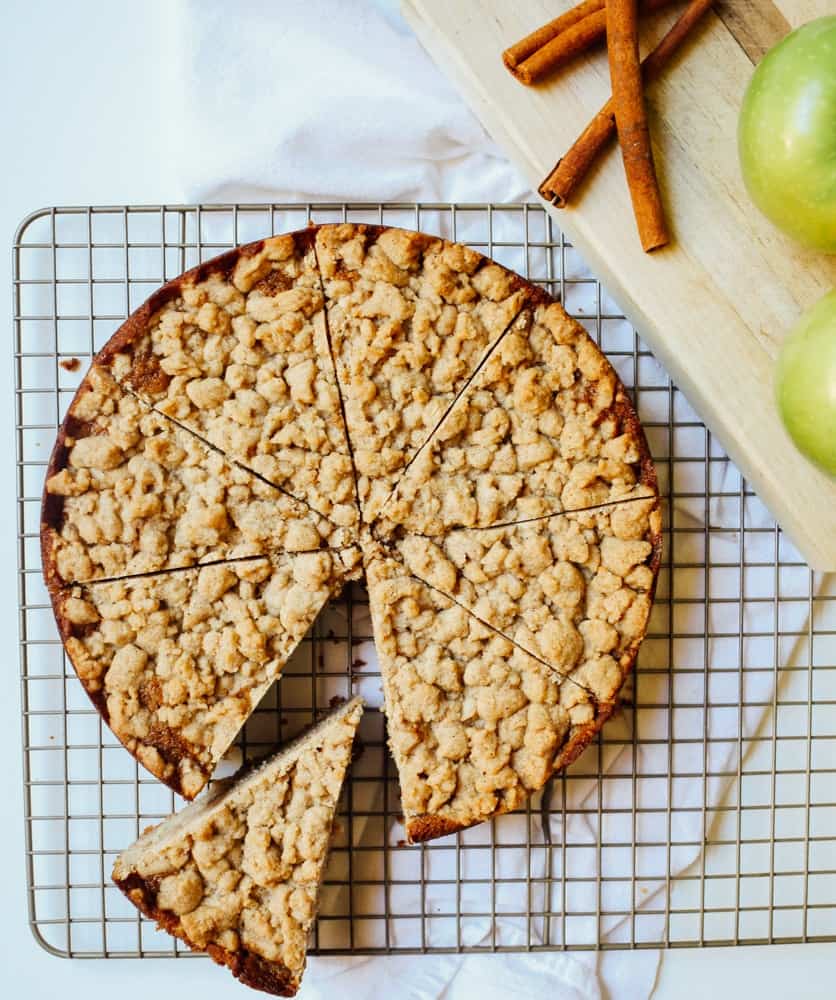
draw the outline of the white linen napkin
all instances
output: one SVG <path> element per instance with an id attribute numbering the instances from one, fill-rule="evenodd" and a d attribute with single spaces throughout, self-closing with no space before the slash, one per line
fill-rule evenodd
<path id="1" fill-rule="evenodd" d="M 168 44 L 174 80 L 169 128 L 173 170 L 185 202 L 325 200 L 505 202 L 536 200 L 519 173 L 507 161 L 401 20 L 394 0 L 343 3 L 338 0 L 247 0 L 232 6 L 223 0 L 178 0 L 172 6 L 172 29 Z M 312 958 L 301 993 L 310 1000 L 329 1000 L 337 994 L 357 1000 L 393 995 L 405 1000 L 541 998 L 546 990 L 551 1000 L 640 1000 L 651 993 L 658 971 L 659 951 L 634 952 L 402 956 L 366 958 Z M 728 782 L 690 782 L 679 805 L 698 809 L 673 813 L 677 840 L 701 840 L 703 818 L 724 796 Z M 567 830 L 549 831 L 554 839 L 596 845 L 596 832 L 577 811 L 596 793 L 596 781 L 567 784 Z M 503 944 L 526 943 L 528 933 L 512 919 L 500 918 L 493 934 Z M 736 558 L 739 539 L 732 532 L 712 538 L 714 558 Z M 639 909 L 652 905 L 664 888 L 664 879 L 649 878 L 639 887 Z M 474 919 L 462 931 L 468 945 L 490 940 L 491 927 Z M 673 850 L 670 863 L 680 872 L 699 859 L 697 847 Z M 594 880 L 608 871 L 597 871 L 597 850 L 572 871 Z M 644 941 L 661 941 L 665 927 L 661 916 L 644 922 Z M 631 939 L 624 920 L 605 930 L 610 941 Z M 701 745 L 684 744 L 694 771 L 702 769 Z M 642 738 L 668 739 L 662 720 L 658 732 L 642 732 Z M 710 517 L 724 528 L 722 506 L 712 505 Z M 734 747 L 728 751 L 729 771 L 736 766 Z M 619 768 L 618 758 L 606 762 L 609 769 Z M 662 862 L 665 850 L 654 848 Z"/>
<path id="2" fill-rule="evenodd" d="M 232 5 L 214 0 L 177 0 L 172 5 L 172 34 L 167 43 L 174 73 L 171 115 L 167 117 L 173 172 L 187 201 L 327 200 L 519 201 L 532 198 L 527 183 L 502 155 L 402 21 L 395 0 L 368 3 L 355 0 L 248 0 Z"/>

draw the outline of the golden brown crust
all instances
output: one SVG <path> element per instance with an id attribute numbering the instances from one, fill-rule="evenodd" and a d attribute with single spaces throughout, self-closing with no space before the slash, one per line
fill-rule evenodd
<path id="1" fill-rule="evenodd" d="M 72 622 L 66 612 L 66 603 L 70 596 L 71 588 L 62 586 L 51 593 L 51 600 L 60 638 L 64 644 L 71 638 L 82 638 L 87 635 L 93 626 L 76 624 Z"/>
<path id="2" fill-rule="evenodd" d="M 449 818 L 435 815 L 421 815 L 408 818 L 406 822 L 406 830 L 409 843 L 415 844 L 442 837 L 468 828 L 468 824 L 459 823 Z"/>
<path id="3" fill-rule="evenodd" d="M 606 703 L 597 705 L 596 718 L 586 725 L 577 727 L 556 758 L 553 767 L 554 774 L 564 770 L 578 758 L 595 738 L 607 720 L 611 717 L 617 706 L 613 703 Z"/>
<path id="4" fill-rule="evenodd" d="M 617 380 L 618 389 L 616 401 L 613 407 L 613 413 L 623 433 L 630 435 L 637 447 L 639 455 L 637 483 L 645 486 L 658 496 L 658 479 L 643 426 L 624 386 L 614 369 L 610 364 L 611 369 Z"/>
<path id="5" fill-rule="evenodd" d="M 280 962 L 270 962 L 243 947 L 234 952 L 210 943 L 205 952 L 218 964 L 226 967 L 245 985 L 274 996 L 291 997 L 295 995 L 299 985 L 290 971 Z M 163 910 L 156 906 L 159 879 L 144 878 L 135 872 L 122 879 L 114 878 L 114 882 L 126 897 L 148 918 L 155 921 L 158 928 L 181 940 L 190 948 L 200 950 L 188 937 L 176 915 L 170 911 Z"/>
<path id="6" fill-rule="evenodd" d="M 54 595 L 63 584 L 57 569 L 57 565 L 55 549 L 56 531 L 51 523 L 42 520 L 41 525 L 40 540 L 42 569 L 47 590 L 53 599 L 53 607 L 55 608 Z M 46 511 L 47 505 L 46 490 L 42 504 L 42 511 Z M 56 618 L 60 631 L 61 624 L 58 620 L 56 611 Z M 41 513 L 43 518 L 46 513 Z"/>
<path id="7" fill-rule="evenodd" d="M 657 490 L 656 504 L 651 515 L 651 533 L 649 540 L 652 546 L 652 551 L 647 564 L 652 573 L 652 582 L 648 592 L 651 609 L 655 596 L 661 564 L 663 545 L 663 536 L 661 524 L 661 504 Z M 599 705 L 593 731 L 589 733 L 584 742 L 569 750 L 569 745 L 564 751 L 568 758 L 560 763 L 556 769 L 563 769 L 573 762 L 600 731 L 607 720 L 611 717 L 617 706 L 614 702 Z M 641 633 L 622 656 L 619 664 L 622 671 L 622 685 L 634 670 L 642 642 L 646 635 L 650 615 Z M 647 459 L 652 477 L 652 485 L 655 490 L 657 485 L 655 469 L 648 451 Z M 644 439 L 644 432 L 639 425 L 642 439 Z M 645 478 L 644 483 L 649 486 L 649 480 Z"/>
<path id="8" fill-rule="evenodd" d="M 234 953 L 215 945 L 208 945 L 207 952 L 214 961 L 229 968 L 235 977 L 246 986 L 275 996 L 292 997 L 296 995 L 299 985 L 288 968 L 280 962 L 270 962 L 244 947 Z"/>
<path id="9" fill-rule="evenodd" d="M 47 467 L 42 494 L 41 513 L 41 544 L 42 566 L 46 584 L 50 594 L 64 584 L 57 570 L 55 546 L 55 533 L 60 532 L 64 510 L 64 497 L 49 492 L 47 485 L 52 477 L 66 467 L 70 450 L 66 439 L 80 436 L 88 427 L 76 418 L 75 413 L 79 403 L 83 396 L 92 391 L 89 370 L 76 390 L 65 417 L 58 429 L 55 441 Z"/>
<path id="10" fill-rule="evenodd" d="M 398 233 L 410 238 L 418 248 L 422 251 L 434 245 L 446 242 L 443 237 L 418 232 L 401 227 L 366 223 L 349 223 L 341 225 L 313 225 L 303 232 L 304 236 L 310 233 L 315 245 L 317 232 L 325 234 L 343 228 L 351 228 L 355 234 L 364 236 L 367 247 L 376 244 L 385 233 Z M 551 296 L 541 287 L 477 251 L 470 251 L 480 259 L 472 274 L 489 265 L 498 266 L 509 276 L 512 290 L 526 289 L 530 296 L 528 302 L 532 307 L 552 301 Z M 349 278 L 356 276 L 356 271 L 345 265 L 343 260 L 328 277 Z"/>
<path id="11" fill-rule="evenodd" d="M 145 740 L 146 745 L 155 749 L 160 759 L 159 766 L 150 761 L 142 765 L 178 794 L 187 799 L 193 798 L 195 793 L 189 789 L 184 788 L 182 780 L 183 772 L 181 765 L 186 761 L 192 770 L 200 773 L 206 783 L 211 778 L 211 769 L 207 768 L 201 760 L 197 751 L 178 731 L 164 724 L 157 724 L 151 728 Z M 106 708 L 102 717 L 108 722 Z"/>
<path id="12" fill-rule="evenodd" d="M 70 592 L 63 584 L 56 572 L 52 570 L 53 580 L 57 580 L 57 585 L 49 587 L 49 593 L 60 638 L 66 650 L 66 645 L 69 639 L 82 637 L 90 626 L 80 626 L 72 623 L 66 613 L 65 604 Z M 106 700 L 104 693 L 101 689 L 95 690 L 79 676 L 82 686 L 104 722 L 108 724 L 108 714 Z M 47 536 L 42 533 L 42 546 L 46 544 Z M 67 654 L 70 661 L 75 666 L 72 657 Z M 44 561 L 45 575 L 47 563 Z"/>

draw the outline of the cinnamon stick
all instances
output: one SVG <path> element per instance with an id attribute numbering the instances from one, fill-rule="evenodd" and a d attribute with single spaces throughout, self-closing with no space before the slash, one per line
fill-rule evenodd
<path id="1" fill-rule="evenodd" d="M 513 72 L 515 68 L 552 39 L 586 17 L 604 8 L 606 0 L 584 0 L 578 5 L 539 28 L 503 52 L 503 61 L 507 68 Z"/>
<path id="2" fill-rule="evenodd" d="M 616 127 L 613 103 L 611 98 L 599 111 L 566 153 L 555 165 L 539 187 L 540 195 L 560 207 L 565 207 L 578 185 L 586 175 L 606 144 L 616 134 Z M 713 0 L 692 0 L 669 31 L 642 62 L 642 75 L 646 85 L 657 78 L 702 17 L 712 5 Z"/>
<path id="3" fill-rule="evenodd" d="M 609 0 L 607 7 L 607 52 L 610 62 L 610 75 L 615 122 L 624 167 L 643 250 L 647 253 L 665 245 L 669 240 L 650 141 L 639 51 L 639 21 L 637 0 Z"/>
<path id="4" fill-rule="evenodd" d="M 517 79 L 527 85 L 533 85 L 572 60 L 606 37 L 606 11 L 603 5 L 600 10 L 594 12 L 570 25 L 540 46 L 523 60 L 511 67 L 506 60 L 506 65 Z M 641 7 L 642 13 L 650 13 L 670 4 L 673 0 L 643 0 Z"/>
<path id="5" fill-rule="evenodd" d="M 606 10 L 602 8 L 579 21 L 557 35 L 533 53 L 512 71 L 514 76 L 526 85 L 531 86 L 587 50 L 606 35 Z"/>

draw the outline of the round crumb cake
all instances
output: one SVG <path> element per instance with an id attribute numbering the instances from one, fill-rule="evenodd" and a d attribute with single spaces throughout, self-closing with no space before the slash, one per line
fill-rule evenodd
<path id="1" fill-rule="evenodd" d="M 320 225 L 238 248 L 169 282 L 123 324 L 93 361 L 60 428 L 46 478 L 41 529 L 44 572 L 62 639 L 82 683 L 114 733 L 145 767 L 187 799 L 200 793 L 237 733 L 325 605 L 351 579 L 367 579 L 390 747 L 398 767 L 408 839 L 421 842 L 515 808 L 583 750 L 613 711 L 646 632 L 661 555 L 661 515 L 655 472 L 637 415 L 615 371 L 582 327 L 541 289 L 470 248 L 417 232 L 362 224 Z"/>

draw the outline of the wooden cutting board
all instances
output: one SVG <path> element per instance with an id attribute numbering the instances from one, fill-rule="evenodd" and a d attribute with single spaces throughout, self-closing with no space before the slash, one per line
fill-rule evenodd
<path id="1" fill-rule="evenodd" d="M 743 92 L 759 57 L 792 27 L 836 9 L 833 0 L 731 0 L 717 5 L 648 95 L 654 150 L 674 244 L 650 256 L 640 249 L 618 150 L 613 146 L 586 184 L 575 207 L 562 211 L 548 206 L 560 227 L 578 248 L 810 564 L 818 570 L 836 570 L 836 483 L 812 467 L 795 449 L 780 422 L 773 399 L 773 368 L 781 340 L 802 311 L 836 283 L 836 258 L 805 251 L 782 236 L 753 208 L 742 185 L 736 151 L 736 123 Z M 404 0 L 403 13 L 431 55 L 458 86 L 484 125 L 526 175 L 534 190 L 610 94 L 606 54 L 600 50 L 544 85 L 527 89 L 510 76 L 501 63 L 501 50 L 572 5 L 567 0 Z M 650 19 L 643 29 L 643 52 L 669 28 L 681 6 Z"/>

